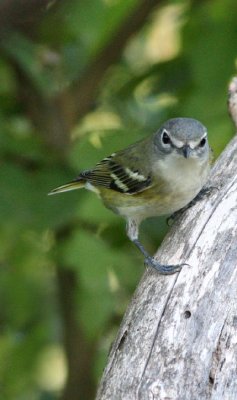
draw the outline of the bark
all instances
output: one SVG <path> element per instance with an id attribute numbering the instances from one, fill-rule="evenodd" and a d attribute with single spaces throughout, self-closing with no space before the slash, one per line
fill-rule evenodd
<path id="1" fill-rule="evenodd" d="M 161 276 L 151 269 L 146 271 L 127 311 L 114 344 L 95 399 L 100 400 L 112 399 L 117 400 L 152 399 L 163 400 L 236 399 L 237 383 L 237 235 L 237 136 L 229 144 L 215 164 L 211 173 L 208 186 L 214 187 L 210 195 L 199 202 L 177 220 L 157 253 L 157 258 L 163 263 L 187 263 L 179 274 L 168 276 Z M 235 122 L 235 94 L 237 85 L 233 83 L 230 87 L 230 97 L 229 106 L 232 117 Z"/>

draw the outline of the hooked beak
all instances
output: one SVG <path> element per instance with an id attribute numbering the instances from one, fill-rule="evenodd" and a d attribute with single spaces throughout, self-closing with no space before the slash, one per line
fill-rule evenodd
<path id="1" fill-rule="evenodd" d="M 182 148 L 183 154 L 186 159 L 189 158 L 191 153 L 191 149 L 189 145 L 187 144 L 185 144 Z"/>

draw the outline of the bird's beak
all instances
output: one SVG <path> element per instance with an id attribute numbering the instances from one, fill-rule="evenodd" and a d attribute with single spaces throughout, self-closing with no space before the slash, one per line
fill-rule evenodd
<path id="1" fill-rule="evenodd" d="M 183 154 L 186 159 L 190 157 L 191 151 L 191 149 L 189 145 L 187 144 L 186 144 L 182 147 L 183 153 Z"/>

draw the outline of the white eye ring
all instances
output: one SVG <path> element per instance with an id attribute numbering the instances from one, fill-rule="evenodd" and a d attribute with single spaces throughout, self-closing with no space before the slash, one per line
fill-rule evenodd
<path id="1" fill-rule="evenodd" d="M 171 144 L 171 140 L 169 134 L 168 136 L 168 132 L 164 129 L 162 132 L 161 139 L 163 144 L 166 145 L 166 146 Z"/>

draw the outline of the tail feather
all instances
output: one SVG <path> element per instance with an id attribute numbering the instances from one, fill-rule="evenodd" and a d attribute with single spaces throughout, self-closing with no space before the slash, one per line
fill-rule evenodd
<path id="1" fill-rule="evenodd" d="M 74 190 L 79 189 L 84 187 L 85 183 L 85 181 L 83 180 L 79 180 L 75 181 L 75 180 L 68 183 L 58 187 L 54 189 L 47 194 L 52 195 L 65 192 Z"/>

